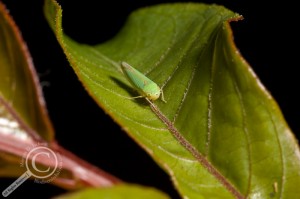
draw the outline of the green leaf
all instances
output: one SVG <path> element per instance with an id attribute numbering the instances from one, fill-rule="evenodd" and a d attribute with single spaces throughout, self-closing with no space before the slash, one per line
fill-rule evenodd
<path id="1" fill-rule="evenodd" d="M 0 100 L 0 118 L 2 122 L 0 125 L 0 134 L 10 131 L 15 133 L 17 132 L 22 137 L 26 137 L 28 133 L 22 133 L 21 126 L 20 128 L 10 129 L 9 124 L 16 123 L 18 124 L 21 120 L 27 126 L 33 130 L 43 138 L 44 140 L 49 141 L 53 140 L 54 135 L 52 127 L 48 117 L 37 75 L 36 73 L 29 53 L 27 47 L 22 38 L 20 32 L 6 10 L 5 6 L 0 1 Z M 16 121 L 16 117 L 19 117 L 18 121 Z M 35 136 L 31 134 L 30 136 Z"/>
<path id="2" fill-rule="evenodd" d="M 123 28 L 114 38 L 100 45 L 92 46 L 77 43 L 63 33 L 61 25 L 62 10 L 55 1 L 46 0 L 45 14 L 76 74 L 89 93 L 102 108 L 140 145 L 168 172 L 182 196 L 191 198 L 300 198 L 300 191 L 298 187 L 300 183 L 300 153 L 295 139 L 287 125 L 276 103 L 262 85 L 249 66 L 239 53 L 233 43 L 229 21 L 238 19 L 241 17 L 221 6 L 190 3 L 183 3 L 160 5 L 138 10 L 131 14 Z M 131 100 L 127 98 L 138 95 L 120 71 L 120 61 L 126 61 L 162 87 L 167 103 L 158 100 L 150 104 L 145 99 Z"/>
<path id="3" fill-rule="evenodd" d="M 119 185 L 112 187 L 108 188 L 96 189 L 87 189 L 73 193 L 57 197 L 54 199 L 103 199 L 101 198 L 110 199 L 168 199 L 169 197 L 161 192 L 158 191 L 154 189 L 140 186 L 136 185 L 122 184 L 123 185 Z"/>

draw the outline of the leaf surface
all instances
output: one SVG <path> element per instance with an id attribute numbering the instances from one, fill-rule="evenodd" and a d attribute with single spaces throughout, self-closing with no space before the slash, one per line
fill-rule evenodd
<path id="1" fill-rule="evenodd" d="M 239 15 L 228 10 L 221 6 L 189 3 L 165 4 L 138 10 L 132 13 L 124 26 L 114 38 L 102 44 L 90 46 L 76 42 L 64 34 L 61 27 L 62 11 L 56 1 L 46 0 L 45 13 L 49 23 L 79 79 L 96 102 L 140 145 L 168 172 L 181 195 L 190 198 L 299 198 L 300 171 L 299 148 L 276 103 L 260 82 L 234 45 L 229 21 L 240 19 Z M 138 94 L 120 71 L 120 61 L 126 61 L 159 85 L 163 90 L 167 103 L 158 100 L 151 104 L 144 99 L 128 100 Z"/>

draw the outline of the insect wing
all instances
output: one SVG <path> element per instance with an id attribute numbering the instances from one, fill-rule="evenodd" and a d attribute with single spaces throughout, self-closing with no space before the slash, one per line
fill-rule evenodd
<path id="1" fill-rule="evenodd" d="M 122 62 L 121 67 L 123 72 L 127 78 L 131 83 L 138 91 L 144 93 L 144 91 L 143 91 L 146 85 L 152 84 L 156 84 L 140 72 L 128 64 L 124 62 Z"/>

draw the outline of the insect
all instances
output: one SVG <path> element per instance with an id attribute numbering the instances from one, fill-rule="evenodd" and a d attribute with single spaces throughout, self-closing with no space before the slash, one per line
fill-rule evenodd
<path id="1" fill-rule="evenodd" d="M 144 97 L 152 101 L 157 100 L 160 96 L 161 94 L 161 98 L 163 102 L 166 102 L 164 98 L 163 92 L 161 88 L 154 82 L 137 70 L 125 62 L 121 62 L 121 68 L 123 72 L 129 81 L 135 88 L 141 96 L 133 97 L 135 98 L 139 98 Z"/>

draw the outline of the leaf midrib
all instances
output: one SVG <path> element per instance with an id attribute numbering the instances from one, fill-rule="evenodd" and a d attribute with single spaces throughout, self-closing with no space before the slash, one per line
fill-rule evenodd
<path id="1" fill-rule="evenodd" d="M 147 100 L 150 104 L 150 106 L 152 110 L 158 117 L 167 127 L 170 132 L 179 143 L 193 155 L 198 162 L 224 186 L 224 187 L 238 199 L 244 199 L 244 196 L 226 179 L 209 161 L 195 148 L 192 145 L 189 141 L 185 139 L 170 120 L 162 113 L 156 105 L 151 102 L 151 101 Z"/>

